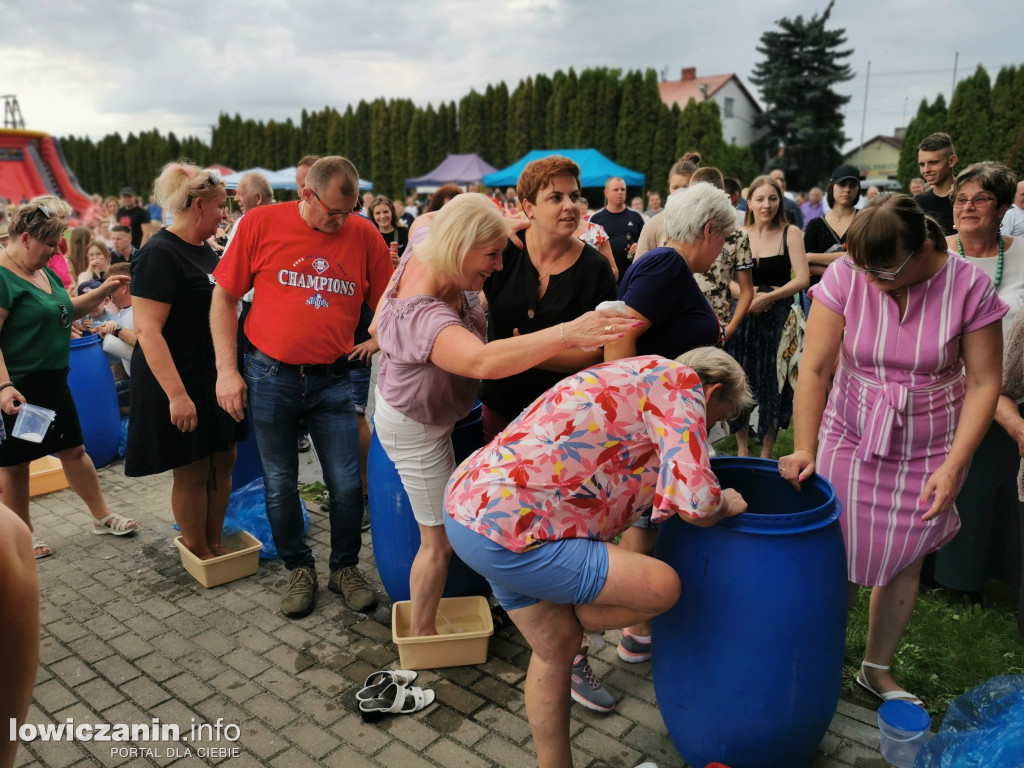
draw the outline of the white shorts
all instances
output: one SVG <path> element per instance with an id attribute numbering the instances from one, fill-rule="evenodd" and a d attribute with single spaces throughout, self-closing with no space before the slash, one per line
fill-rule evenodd
<path id="1" fill-rule="evenodd" d="M 451 437 L 455 424 L 438 426 L 423 424 L 402 414 L 386 403 L 377 389 L 375 393 L 374 430 L 387 455 L 395 465 L 409 499 L 415 520 L 420 525 L 432 527 L 443 525 L 445 488 L 456 466 Z"/>

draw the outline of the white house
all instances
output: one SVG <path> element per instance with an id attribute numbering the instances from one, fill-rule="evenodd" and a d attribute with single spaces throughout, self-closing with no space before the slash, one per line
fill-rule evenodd
<path id="1" fill-rule="evenodd" d="M 685 109 L 690 97 L 699 102 L 710 98 L 718 103 L 723 127 L 723 138 L 727 143 L 747 147 L 764 133 L 764 129 L 754 129 L 753 122 L 756 115 L 760 114 L 763 110 L 735 73 L 698 77 L 696 67 L 682 68 L 680 81 L 665 81 L 658 84 L 662 101 L 671 107 L 674 103 Z"/>

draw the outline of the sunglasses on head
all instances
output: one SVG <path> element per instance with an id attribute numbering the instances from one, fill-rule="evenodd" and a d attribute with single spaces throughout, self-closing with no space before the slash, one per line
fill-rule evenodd
<path id="1" fill-rule="evenodd" d="M 207 179 L 200 186 L 196 188 L 195 192 L 188 195 L 185 207 L 186 209 L 190 207 L 193 201 L 198 195 L 197 193 L 205 189 L 212 187 L 220 187 L 223 183 L 219 176 L 214 171 L 207 171 Z"/>

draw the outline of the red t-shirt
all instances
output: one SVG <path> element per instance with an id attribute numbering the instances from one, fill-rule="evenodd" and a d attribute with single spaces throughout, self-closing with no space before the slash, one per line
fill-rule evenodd
<path id="1" fill-rule="evenodd" d="M 312 229 L 300 216 L 297 202 L 257 207 L 239 221 L 239 229 L 215 271 L 214 278 L 232 296 L 241 297 L 254 285 L 256 294 L 244 328 L 249 340 L 267 355 L 290 364 L 328 364 L 353 351 L 353 337 L 363 301 L 375 308 L 394 270 L 387 245 L 372 222 L 360 216 L 350 216 L 337 233 L 322 233 Z"/>

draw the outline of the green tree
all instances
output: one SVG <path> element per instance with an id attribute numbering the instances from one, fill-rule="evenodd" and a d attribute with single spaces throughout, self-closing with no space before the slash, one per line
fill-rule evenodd
<path id="1" fill-rule="evenodd" d="M 621 71 L 617 69 L 604 70 L 604 74 L 599 83 L 597 103 L 595 109 L 596 115 L 595 132 L 593 146 L 608 157 L 613 158 L 617 156 L 616 138 L 617 122 L 613 117 L 619 114 L 622 97 Z"/>
<path id="2" fill-rule="evenodd" d="M 962 170 L 972 163 L 993 158 L 991 154 L 992 145 L 991 120 L 978 118 L 991 115 L 991 82 L 986 70 L 979 65 L 973 75 L 960 81 L 957 85 L 950 103 L 945 130 L 951 137 L 958 157 L 958 162 L 955 171 Z"/>
<path id="3" fill-rule="evenodd" d="M 1013 169 L 1020 179 L 1024 179 L 1024 116 L 1019 105 L 1024 104 L 1024 64 L 1019 67 L 1007 67 L 1000 70 L 993 86 L 991 97 L 991 122 L 992 142 L 990 158 L 1006 163 Z"/>
<path id="4" fill-rule="evenodd" d="M 835 93 L 833 86 L 854 78 L 850 66 L 842 62 L 852 54 L 852 49 L 842 49 L 846 42 L 845 29 L 826 29 L 835 0 L 831 0 L 824 13 L 805 20 L 801 15 L 793 19 L 783 18 L 776 22 L 778 28 L 762 33 L 757 51 L 765 57 L 755 68 L 751 80 L 760 90 L 767 109 L 755 119 L 755 126 L 767 128 L 767 138 L 785 149 L 785 153 L 781 164 L 798 188 L 807 188 L 829 173 L 841 160 L 840 148 L 844 141 L 842 108 L 851 98 Z"/>
<path id="5" fill-rule="evenodd" d="M 533 83 L 528 77 L 525 81 L 521 81 L 511 96 L 509 103 L 509 122 L 510 126 L 507 135 L 507 158 L 509 163 L 515 163 L 532 148 L 534 138 L 532 133 L 533 125 L 530 118 L 530 114 L 533 100 Z"/>
<path id="6" fill-rule="evenodd" d="M 484 96 L 471 89 L 469 93 L 460 100 L 458 111 L 458 140 L 459 152 L 463 154 L 472 153 L 488 154 L 486 150 L 486 108 Z"/>
<path id="7" fill-rule="evenodd" d="M 929 104 L 927 99 L 922 99 L 915 117 L 908 123 L 901 148 L 897 174 L 897 178 L 904 189 L 909 189 L 909 183 L 912 178 L 919 176 L 918 149 L 920 142 L 930 134 L 945 130 L 948 110 L 943 95 L 939 94 L 934 103 Z"/>
<path id="8" fill-rule="evenodd" d="M 502 168 L 509 164 L 507 152 L 507 136 L 509 128 L 509 92 L 506 85 L 502 80 L 493 90 L 488 104 L 487 119 L 487 130 L 490 136 L 490 146 L 487 155 L 481 158 L 496 168 Z"/>
<path id="9" fill-rule="evenodd" d="M 618 121 L 615 133 L 615 147 L 614 154 L 610 155 L 614 160 L 632 170 L 636 170 L 649 176 L 649 169 L 653 129 L 657 126 L 648 118 L 643 76 L 640 72 L 629 71 L 622 82 L 622 95 Z"/>

